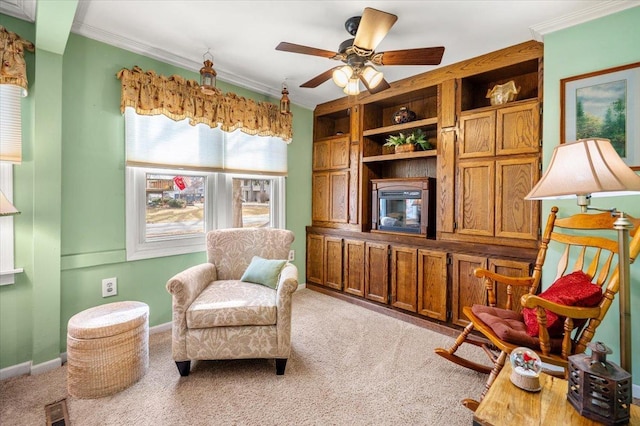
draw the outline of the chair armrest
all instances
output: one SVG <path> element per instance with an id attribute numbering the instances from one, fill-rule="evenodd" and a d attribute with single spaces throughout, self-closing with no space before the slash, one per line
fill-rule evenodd
<path id="1" fill-rule="evenodd" d="M 276 294 L 277 314 L 276 324 L 277 328 L 277 336 L 279 357 L 287 358 L 290 351 L 291 341 L 291 326 L 292 304 L 292 296 L 298 286 L 298 271 L 295 265 L 287 263 L 281 273 Z"/>
<path id="2" fill-rule="evenodd" d="M 507 286 L 506 292 L 507 296 L 505 308 L 509 310 L 513 310 L 512 286 L 523 287 L 530 287 L 534 281 L 533 277 L 513 277 L 500 274 L 481 268 L 476 268 L 474 271 L 474 275 L 479 278 L 481 278 L 487 292 L 487 297 L 489 306 L 495 307 L 497 302 L 495 282 L 499 282 Z"/>
<path id="3" fill-rule="evenodd" d="M 287 263 L 282 270 L 280 276 L 277 289 L 278 309 L 280 306 L 280 304 L 285 302 L 290 299 L 292 295 L 296 290 L 298 286 L 298 272 L 297 267 L 293 264 Z"/>
<path id="4" fill-rule="evenodd" d="M 516 286 L 530 286 L 533 282 L 533 277 L 515 277 L 507 276 L 500 274 L 484 269 L 480 268 L 476 268 L 474 271 L 474 275 L 479 278 L 487 279 L 505 284 Z"/>
<path id="5" fill-rule="evenodd" d="M 592 307 L 583 307 L 563 305 L 545 299 L 536 295 L 526 294 L 521 297 L 521 306 L 528 308 L 533 308 L 542 307 L 560 316 L 567 317 L 574 319 L 584 319 L 597 318 L 600 313 L 600 306 Z"/>
<path id="6" fill-rule="evenodd" d="M 167 290 L 173 297 L 174 312 L 176 307 L 182 307 L 185 311 L 195 299 L 211 282 L 216 280 L 217 276 L 215 265 L 211 263 L 205 263 L 188 268 L 175 275 L 167 281 L 166 286 Z"/>

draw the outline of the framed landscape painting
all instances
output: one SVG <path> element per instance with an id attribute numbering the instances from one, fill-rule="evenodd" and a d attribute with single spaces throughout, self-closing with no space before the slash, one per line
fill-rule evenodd
<path id="1" fill-rule="evenodd" d="M 640 170 L 640 62 L 567 78 L 561 80 L 561 143 L 574 141 L 579 139 L 596 137 L 609 139 L 617 152 L 628 166 L 635 170 Z"/>

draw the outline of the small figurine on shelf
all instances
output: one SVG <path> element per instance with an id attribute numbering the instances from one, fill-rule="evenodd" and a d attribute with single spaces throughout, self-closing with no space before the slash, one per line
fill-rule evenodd
<path id="1" fill-rule="evenodd" d="M 410 122 L 416 120 L 416 116 L 415 112 L 411 111 L 406 107 L 402 107 L 393 114 L 393 123 L 400 124 Z"/>
<path id="2" fill-rule="evenodd" d="M 520 87 L 516 87 L 515 82 L 512 80 L 506 83 L 496 85 L 487 92 L 486 98 L 489 98 L 492 106 L 501 105 L 505 104 L 514 100 L 520 91 Z"/>

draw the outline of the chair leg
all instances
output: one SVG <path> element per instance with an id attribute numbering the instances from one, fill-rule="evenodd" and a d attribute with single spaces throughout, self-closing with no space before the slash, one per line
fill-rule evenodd
<path id="1" fill-rule="evenodd" d="M 276 374 L 279 375 L 284 375 L 287 359 L 276 359 Z"/>
<path id="2" fill-rule="evenodd" d="M 189 375 L 191 362 L 190 360 L 186 361 L 177 361 L 175 362 L 179 372 L 181 376 L 185 377 Z"/>
<path id="3" fill-rule="evenodd" d="M 497 359 L 485 385 L 485 388 L 481 396 L 479 401 L 467 398 L 462 401 L 462 404 L 466 407 L 475 412 L 479 405 L 494 382 L 504 365 L 507 356 L 507 352 L 502 351 L 501 352 Z"/>
<path id="4" fill-rule="evenodd" d="M 483 373 L 487 374 L 491 372 L 491 368 L 455 355 L 455 353 L 460 346 L 465 342 L 480 346 L 480 344 L 470 340 L 467 340 L 467 338 L 474 328 L 473 323 L 469 323 L 457 338 L 454 344 L 449 349 L 439 348 L 435 349 L 435 353 L 461 366 Z"/>

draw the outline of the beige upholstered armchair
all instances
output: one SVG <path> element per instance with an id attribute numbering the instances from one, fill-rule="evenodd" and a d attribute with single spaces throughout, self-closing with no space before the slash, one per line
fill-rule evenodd
<path id="1" fill-rule="evenodd" d="M 207 235 L 207 263 L 194 266 L 177 274 L 167 282 L 166 287 L 172 297 L 173 315 L 172 354 L 181 375 L 188 376 L 192 360 L 203 360 L 275 358 L 276 374 L 280 375 L 284 373 L 291 346 L 291 309 L 292 295 L 298 285 L 298 273 L 295 265 L 286 262 L 273 282 L 276 288 L 241 280 L 255 256 L 265 259 L 287 259 L 294 234 L 287 230 L 268 228 L 239 228 L 210 231 Z"/>

